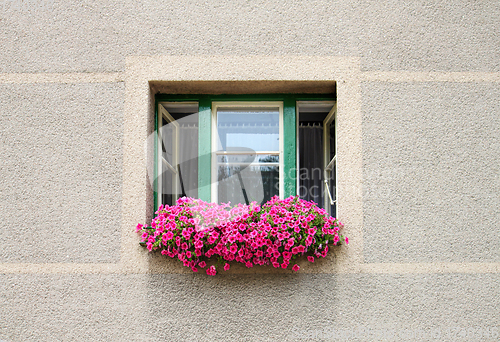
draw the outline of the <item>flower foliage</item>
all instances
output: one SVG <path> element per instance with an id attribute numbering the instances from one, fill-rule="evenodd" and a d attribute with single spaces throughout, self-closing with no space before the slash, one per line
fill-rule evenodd
<path id="1" fill-rule="evenodd" d="M 276 196 L 261 206 L 254 202 L 249 205 L 239 204 L 233 207 L 228 204 L 207 203 L 201 200 L 185 197 L 178 199 L 175 206 L 160 206 L 150 226 L 137 225 L 137 232 L 141 233 L 141 242 L 149 251 L 160 250 L 162 254 L 172 258 L 177 258 L 194 271 L 206 268 L 207 275 L 214 275 L 218 272 L 215 265 L 208 266 L 207 261 L 214 256 L 226 272 L 230 267 L 229 262 L 234 261 L 242 263 L 247 267 L 255 265 L 271 265 L 276 268 L 286 269 L 298 256 L 307 255 L 308 260 L 313 263 L 316 258 L 327 256 L 330 244 L 337 245 L 343 242 L 348 243 L 348 239 L 338 232 L 344 226 L 336 219 L 328 215 L 326 211 L 315 204 L 292 196 L 282 201 Z M 291 268 L 297 272 L 300 267 L 295 263 Z"/>

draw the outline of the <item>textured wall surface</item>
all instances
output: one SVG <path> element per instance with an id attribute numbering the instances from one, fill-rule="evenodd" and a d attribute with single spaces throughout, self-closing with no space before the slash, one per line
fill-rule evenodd
<path id="1" fill-rule="evenodd" d="M 38 0 L 33 2 L 48 3 L 45 9 L 36 9 L 32 6 L 15 7 L 22 0 L 4 0 L 1 17 L 3 42 L 7 42 L 0 57 L 0 72 L 59 72 L 74 71 L 95 72 L 124 70 L 124 57 L 132 55 L 208 55 L 311 55 L 358 56 L 363 58 L 363 69 L 372 70 L 500 71 L 499 62 L 498 23 L 500 15 L 500 4 L 496 1 L 434 1 L 417 2 L 392 0 L 381 3 L 375 0 L 335 1 L 322 0 L 314 1 L 287 0 L 271 1 L 185 1 L 167 4 L 161 1 L 78 1 Z"/>
<path id="2" fill-rule="evenodd" d="M 412 340 L 411 334 L 421 334 L 414 340 L 459 340 L 458 332 L 447 332 L 445 327 L 456 328 L 469 327 L 482 328 L 498 324 L 498 315 L 500 279 L 497 274 L 463 275 L 307 275 L 296 274 L 292 275 L 245 275 L 208 278 L 195 275 L 106 275 L 5 275 L 0 277 L 1 299 L 9 304 L 0 306 L 1 338 L 7 341 L 86 341 L 90 340 L 165 341 L 243 341 L 358 340 Z"/>
<path id="3" fill-rule="evenodd" d="M 461 262 L 500 261 L 500 241 L 497 229 L 500 225 L 500 184 L 499 175 L 500 155 L 500 116 L 500 84 L 442 83 L 371 83 L 363 84 L 363 161 L 365 262 L 436 262 L 444 261 Z"/>
<path id="4" fill-rule="evenodd" d="M 110 84 L 12 84 L 0 85 L 0 108 L 2 176 L 0 182 L 2 197 L 0 202 L 1 240 L 3 245 L 0 251 L 0 262 L 103 262 L 118 261 L 119 255 L 121 208 L 121 183 L 123 120 L 123 83 Z"/>
<path id="5" fill-rule="evenodd" d="M 143 341 L 145 315 L 147 311 L 144 294 L 145 278 L 137 276 L 111 275 L 73 275 L 1 275 L 0 287 L 2 295 L 0 313 L 0 335 L 2 341 L 83 341 L 96 340 L 103 341 L 110 340 L 123 341 L 128 340 Z"/>
<path id="6" fill-rule="evenodd" d="M 29 341 L 379 341 L 497 341 L 500 333 L 500 240 L 500 169 L 500 2 L 491 0 L 479 1 L 326 1 L 128 1 L 0 0 L 0 342 Z M 192 81 L 287 81 L 336 81 L 340 213 L 352 242 L 311 266 L 301 260 L 301 272 L 232 266 L 230 272 L 213 277 L 191 273 L 175 261 L 149 255 L 140 246 L 133 227 L 152 213 L 144 144 L 153 120 L 154 91 L 149 81 L 168 90 L 171 81 L 182 81 L 185 88 Z"/>

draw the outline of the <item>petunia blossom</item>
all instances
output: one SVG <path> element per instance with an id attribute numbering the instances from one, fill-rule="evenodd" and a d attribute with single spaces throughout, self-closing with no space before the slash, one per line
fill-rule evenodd
<path id="1" fill-rule="evenodd" d="M 315 204 L 301 199 L 296 196 L 281 200 L 276 196 L 261 206 L 254 203 L 237 205 L 232 207 L 228 204 L 208 203 L 198 199 L 183 197 L 178 199 L 175 206 L 161 205 L 149 226 L 138 224 L 135 228 L 141 236 L 141 244 L 151 251 L 159 250 L 161 254 L 171 258 L 178 258 L 185 266 L 189 267 L 195 272 L 206 267 L 206 261 L 213 257 L 223 264 L 223 269 L 227 270 L 231 261 L 243 263 L 247 267 L 258 265 L 271 265 L 275 267 L 287 268 L 295 259 L 305 255 L 310 262 L 314 262 L 315 257 L 325 257 L 328 252 L 328 244 L 349 244 L 348 238 L 340 234 L 343 224 L 335 218 L 328 215 L 326 211 Z M 217 271 L 214 264 L 205 271 L 209 275 L 215 275 Z M 292 268 L 295 272 L 299 266 L 295 263 Z"/>

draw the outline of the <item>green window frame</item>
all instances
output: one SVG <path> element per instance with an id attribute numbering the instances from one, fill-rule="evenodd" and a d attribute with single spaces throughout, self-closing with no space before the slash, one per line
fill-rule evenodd
<path id="1" fill-rule="evenodd" d="M 174 102 L 198 103 L 198 198 L 208 202 L 212 201 L 212 153 L 213 117 L 212 108 L 213 104 L 244 102 L 281 102 L 283 107 L 282 119 L 283 143 L 282 159 L 283 170 L 280 170 L 281 184 L 280 197 L 286 198 L 298 194 L 298 174 L 289 171 L 294 170 L 299 170 L 298 159 L 298 104 L 302 103 L 323 101 L 336 103 L 336 94 L 254 94 L 232 95 L 198 95 L 182 94 L 178 95 L 158 94 L 155 97 L 155 132 L 159 134 L 159 115 L 162 115 L 159 109 L 159 103 Z M 158 208 L 160 202 L 158 196 L 158 175 L 159 163 L 158 152 L 159 146 L 158 139 L 154 139 L 154 149 L 155 157 L 153 190 L 154 194 L 154 209 Z M 336 163 L 336 152 L 329 165 L 331 173 L 332 163 Z M 329 194 L 330 199 L 334 195 L 336 205 L 336 194 Z M 333 116 L 329 113 L 328 120 Z"/>

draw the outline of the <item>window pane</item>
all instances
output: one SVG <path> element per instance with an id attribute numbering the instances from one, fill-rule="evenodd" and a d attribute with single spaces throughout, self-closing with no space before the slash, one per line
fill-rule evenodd
<path id="1" fill-rule="evenodd" d="M 329 135 L 330 139 L 329 143 L 330 147 L 329 146 L 330 152 L 330 161 L 335 155 L 335 121 L 332 121 L 329 126 Z"/>
<path id="2" fill-rule="evenodd" d="M 198 198 L 198 103 L 172 102 L 164 102 L 159 104 L 159 128 L 162 139 L 161 144 L 161 156 L 167 161 L 171 168 L 165 163 L 159 160 L 158 171 L 158 176 L 161 180 L 161 187 L 159 190 L 160 195 L 158 204 L 166 204 L 173 205 L 179 197 L 184 196 Z"/>
<path id="3" fill-rule="evenodd" d="M 162 192 L 162 203 L 172 205 L 174 201 L 173 181 L 175 178 L 173 173 L 169 169 L 165 169 L 161 176 L 162 180 L 161 184 L 162 184 L 161 194 Z"/>
<path id="4" fill-rule="evenodd" d="M 261 154 L 249 153 L 247 154 L 238 154 L 218 155 L 217 158 L 218 163 L 245 165 L 254 164 L 258 163 L 259 164 L 270 164 L 276 166 L 279 162 L 279 155 Z"/>
<path id="5" fill-rule="evenodd" d="M 326 167 L 335 155 L 335 126 L 334 119 L 326 121 L 335 105 L 334 101 L 302 101 L 298 104 L 299 118 L 298 140 L 299 150 L 299 196 L 306 200 L 315 202 L 333 214 L 335 210 L 335 205 L 330 205 L 329 189 L 333 200 L 335 195 L 335 180 L 331 176 L 331 170 L 326 170 Z M 326 141 L 323 140 L 326 132 Z"/>
<path id="6" fill-rule="evenodd" d="M 168 123 L 163 117 L 162 122 L 161 132 L 162 142 L 161 140 L 162 146 L 163 157 L 169 164 L 173 165 L 173 158 L 174 130 L 174 126 L 169 124 Z"/>
<path id="7" fill-rule="evenodd" d="M 176 118 L 176 122 L 179 123 L 179 136 L 178 140 L 179 146 L 178 150 L 179 154 L 178 158 L 179 168 L 179 191 L 181 195 L 196 198 L 198 197 L 198 164 L 199 160 L 198 151 L 198 113 L 197 113 L 179 118 L 174 114 L 172 115 Z"/>
<path id="8" fill-rule="evenodd" d="M 262 204 L 271 199 L 272 196 L 279 195 L 279 166 L 259 166 L 244 164 L 246 165 L 236 165 L 218 164 L 218 197 L 219 203 L 224 203 L 231 202 L 232 204 L 241 203 L 248 203 L 254 201 Z"/>
<path id="9" fill-rule="evenodd" d="M 330 193 L 333 201 L 336 201 L 336 163 L 335 163 L 332 169 L 328 174 L 328 181 Z M 335 217 L 336 215 L 336 202 L 330 206 L 330 211 L 331 215 Z M 328 203 L 330 204 L 329 200 L 328 198 Z M 328 196 L 327 193 L 326 196 Z"/>
<path id="10" fill-rule="evenodd" d="M 239 148 L 251 149 L 257 151 L 279 151 L 279 108 L 218 108 L 217 113 L 217 128 L 220 141 L 218 148 L 219 151 L 237 150 Z"/>

